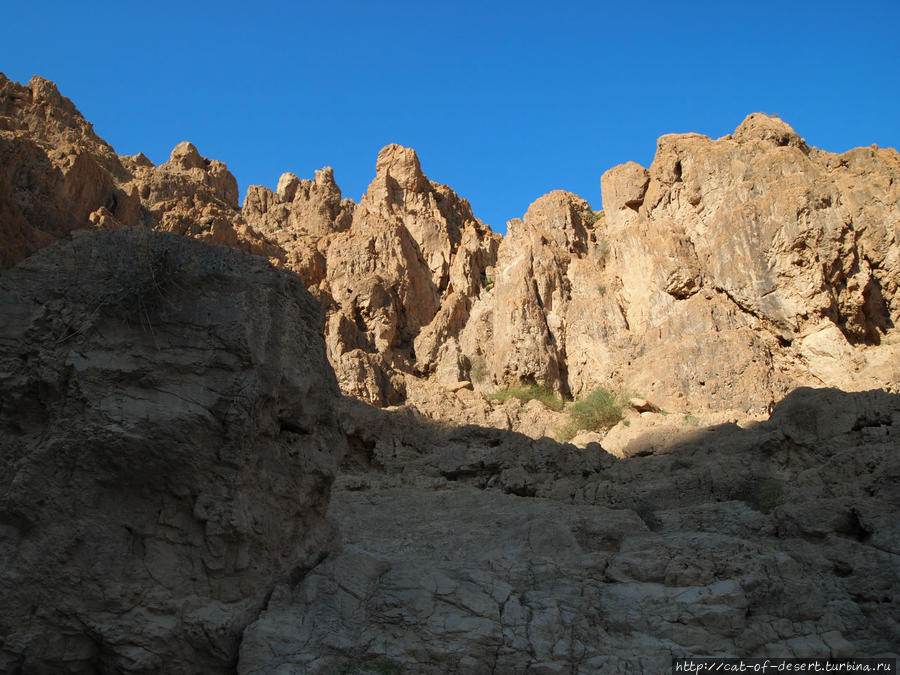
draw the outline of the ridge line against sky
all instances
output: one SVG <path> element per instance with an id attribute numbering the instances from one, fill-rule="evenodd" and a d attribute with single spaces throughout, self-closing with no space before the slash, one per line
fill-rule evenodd
<path id="1" fill-rule="evenodd" d="M 52 3 L 39 0 L 8 9 L 0 34 L 0 72 L 26 83 L 33 73 L 54 81 L 119 154 L 145 153 L 155 163 L 164 162 L 177 142 L 190 139 L 204 156 L 225 161 L 238 180 L 242 197 L 250 183 L 273 188 L 285 170 L 310 179 L 318 168 L 331 165 L 344 195 L 357 201 L 374 175 L 375 157 L 382 146 L 394 142 L 416 149 L 427 177 L 446 184 L 471 203 L 476 216 L 503 233 L 506 221 L 521 216 L 533 200 L 555 188 L 573 191 L 601 209 L 600 175 L 611 166 L 632 160 L 648 167 L 662 133 L 698 132 L 715 138 L 730 133 L 751 112 L 777 113 L 811 144 L 834 153 L 872 144 L 897 148 L 900 58 L 900 3 L 893 0 L 860 3 L 760 1 L 747 6 L 709 2 L 679 3 L 645 2 L 638 9 L 617 3 L 413 3 L 336 2 L 332 4 L 207 2 L 131 6 L 127 3 Z"/>

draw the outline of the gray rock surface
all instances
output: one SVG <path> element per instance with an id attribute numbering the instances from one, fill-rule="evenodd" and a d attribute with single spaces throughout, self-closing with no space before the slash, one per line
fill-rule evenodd
<path id="1" fill-rule="evenodd" d="M 280 585 L 262 616 L 243 635 L 239 673 L 413 672 L 418 673 L 523 673 L 668 672 L 673 655 L 838 657 L 897 656 L 900 626 L 896 595 L 900 580 L 900 490 L 900 397 L 876 391 L 856 394 L 803 388 L 782 401 L 769 421 L 747 430 L 729 424 L 705 430 L 664 454 L 617 460 L 592 444 L 585 451 L 513 433 L 474 427 L 444 430 L 401 412 L 345 411 L 342 417 L 351 442 L 329 511 L 342 527 L 344 543 L 297 586 Z"/>
<path id="2" fill-rule="evenodd" d="M 321 310 L 295 275 L 274 270 L 263 260 L 173 235 L 127 229 L 79 234 L 41 251 L 0 278 L 0 671 L 32 673 L 87 672 L 216 673 L 234 667 L 241 631 L 259 612 L 276 582 L 300 578 L 333 539 L 334 527 L 325 519 L 329 490 L 343 442 L 333 413 L 338 388 L 324 352 Z"/>

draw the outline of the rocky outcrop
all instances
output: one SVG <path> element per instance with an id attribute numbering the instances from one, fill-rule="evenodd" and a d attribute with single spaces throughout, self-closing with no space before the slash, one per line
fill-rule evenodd
<path id="1" fill-rule="evenodd" d="M 5 208 L 18 214 L 18 230 L 22 232 L 23 244 L 15 255 L 6 250 L 7 267 L 74 229 L 90 227 L 89 214 L 104 206 L 120 221 L 133 226 L 139 221 L 140 201 L 132 190 L 125 188 L 129 175 L 111 146 L 97 136 L 72 103 L 61 95 L 52 82 L 36 76 L 24 87 L 0 75 L 0 165 L 5 175 L 1 181 L 7 184 L 11 201 Z"/>
<path id="2" fill-rule="evenodd" d="M 334 179 L 333 170 L 328 166 L 317 172 L 314 180 L 301 180 L 291 173 L 285 173 L 280 177 L 276 192 L 261 186 L 249 186 L 241 213 L 251 226 L 262 232 L 284 250 L 286 266 L 298 273 L 308 288 L 315 290 L 326 276 L 325 258 L 331 234 L 346 230 L 350 224 L 354 205 L 351 199 L 342 199 L 341 192 Z"/>
<path id="3" fill-rule="evenodd" d="M 391 144 L 380 152 L 376 166 L 376 176 L 360 203 L 356 206 L 350 228 L 329 238 L 326 254 L 326 275 L 320 287 L 329 311 L 325 335 L 330 357 L 343 391 L 378 405 L 401 402 L 405 396 L 404 373 L 428 374 L 437 369 L 443 358 L 457 358 L 446 341 L 467 317 L 469 307 L 480 286 L 484 271 L 494 260 L 498 237 L 473 217 L 469 204 L 447 187 L 430 182 L 423 173 L 414 150 Z"/>
<path id="4" fill-rule="evenodd" d="M 522 221 L 512 220 L 499 252 L 493 290 L 476 301 L 457 340 L 470 371 L 461 374 L 483 390 L 520 381 L 540 383 L 575 397 L 599 385 L 630 389 L 672 410 L 739 410 L 756 415 L 797 385 L 825 384 L 851 390 L 879 387 L 897 391 L 900 372 L 887 364 L 897 359 L 896 337 L 900 245 L 895 224 L 900 221 L 900 157 L 895 150 L 859 149 L 838 156 L 809 147 L 784 121 L 754 113 L 730 136 L 715 141 L 697 134 L 663 136 L 649 171 L 632 162 L 609 170 L 603 175 L 604 212 L 594 213 L 583 199 L 558 191 L 536 200 Z"/>
<path id="5" fill-rule="evenodd" d="M 263 260 L 175 236 L 138 229 L 79 233 L 38 253 L 0 277 L 0 589 L 0 670 L 7 672 L 222 672 L 234 666 L 242 628 L 256 617 L 276 583 L 299 579 L 333 543 L 333 528 L 324 515 L 337 461 L 344 443 L 333 410 L 339 393 L 323 349 L 321 308 L 292 273 L 275 271 Z"/>
<path id="6" fill-rule="evenodd" d="M 223 162 L 203 158 L 192 144 L 184 142 L 176 146 L 169 161 L 156 168 L 145 156 L 125 157 L 117 155 L 111 146 L 97 136 L 69 99 L 62 96 L 52 82 L 36 76 L 25 87 L 0 75 L 0 172 L 0 213 L 3 217 L 3 267 L 8 267 L 73 230 L 96 226 L 113 229 L 123 226 L 144 226 L 194 236 L 210 243 L 227 245 L 279 261 L 284 252 L 244 222 L 238 211 L 238 186 Z"/>
<path id="7" fill-rule="evenodd" d="M 811 147 L 781 119 L 753 113 L 729 136 L 714 140 L 698 134 L 663 135 L 649 170 L 632 162 L 610 169 L 601 178 L 605 210 L 596 212 L 578 196 L 558 190 L 538 199 L 501 239 L 475 218 L 468 203 L 447 187 L 428 180 L 413 149 L 390 144 L 378 155 L 375 177 L 359 205 L 344 198 L 327 166 L 308 181 L 284 173 L 275 191 L 252 185 L 240 210 L 236 182 L 223 163 L 202 157 L 191 143 L 179 143 L 168 162 L 156 167 L 145 156 L 119 157 L 51 83 L 36 77 L 25 87 L 1 78 L 0 87 L 0 208 L 3 265 L 8 266 L 76 228 L 142 225 L 256 253 L 296 272 L 326 310 L 326 343 L 342 392 L 377 405 L 432 401 L 468 385 L 481 394 L 521 382 L 543 384 L 562 395 L 579 397 L 599 386 L 628 390 L 666 409 L 684 413 L 726 411 L 756 418 L 797 385 L 830 385 L 849 390 L 900 389 L 898 318 L 900 158 L 894 149 L 859 148 L 837 156 Z M 422 409 L 436 416 L 469 420 L 468 409 Z M 474 421 L 511 416 L 478 412 Z"/>
<path id="8" fill-rule="evenodd" d="M 397 412 L 345 411 L 350 446 L 329 512 L 342 523 L 345 550 L 328 558 L 297 586 L 279 586 L 262 616 L 244 633 L 238 670 L 242 673 L 413 671 L 423 673 L 557 672 L 662 672 L 671 668 L 671 657 L 694 654 L 753 657 L 895 657 L 900 625 L 891 609 L 898 577 L 897 477 L 900 404 L 899 396 L 877 391 L 855 394 L 805 388 L 780 403 L 769 421 L 746 430 L 729 424 L 700 431 L 662 454 L 615 460 L 594 444 L 584 450 L 493 429 L 466 427 L 448 430 Z"/>

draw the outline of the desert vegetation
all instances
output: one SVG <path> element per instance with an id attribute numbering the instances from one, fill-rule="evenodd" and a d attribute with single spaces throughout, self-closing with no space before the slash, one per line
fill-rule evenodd
<path id="1" fill-rule="evenodd" d="M 537 400 L 544 404 L 548 409 L 561 413 L 565 406 L 565 401 L 552 390 L 544 385 L 532 383 L 521 383 L 497 390 L 491 396 L 492 400 L 496 401 L 502 404 L 513 398 L 518 399 L 524 403 L 533 400 Z"/>
<path id="2" fill-rule="evenodd" d="M 591 431 L 598 432 L 612 427 L 624 418 L 624 413 L 629 397 L 623 392 L 618 392 L 602 387 L 598 387 L 593 390 L 585 397 L 569 405 L 567 411 L 570 419 L 557 433 L 557 439 L 564 441 L 570 440 L 581 431 Z"/>

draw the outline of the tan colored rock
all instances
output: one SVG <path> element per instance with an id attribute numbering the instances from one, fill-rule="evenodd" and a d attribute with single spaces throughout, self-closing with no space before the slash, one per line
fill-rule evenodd
<path id="1" fill-rule="evenodd" d="M 634 162 L 628 162 L 605 172 L 601 178 L 601 182 L 604 208 L 607 212 L 623 210 L 627 208 L 636 211 L 642 204 L 650 179 L 649 173 L 645 168 Z"/>
<path id="2" fill-rule="evenodd" d="M 127 172 L 112 148 L 96 135 L 71 102 L 62 96 L 52 82 L 35 76 L 26 87 L 11 81 L 0 74 L 0 162 L 8 192 L 6 198 L 13 202 L 5 208 L 15 210 L 20 215 L 9 220 L 9 231 L 18 231 L 17 254 L 7 249 L 8 265 L 78 228 L 90 227 L 89 215 L 103 205 L 123 222 L 133 225 L 138 223 L 140 206 L 138 199 L 126 186 Z"/>
<path id="3" fill-rule="evenodd" d="M 176 146 L 169 161 L 156 168 L 143 154 L 122 158 L 97 135 L 71 102 L 61 95 L 53 83 L 35 76 L 26 87 L 0 76 L 0 160 L 13 204 L 2 208 L 14 209 L 23 221 L 12 217 L 5 227 L 11 240 L 6 267 L 76 229 L 91 227 L 149 226 L 252 252 L 280 262 L 285 253 L 247 225 L 237 212 L 238 183 L 222 162 L 206 159 L 187 141 Z"/>
<path id="4" fill-rule="evenodd" d="M 459 391 L 463 389 L 472 389 L 472 383 L 468 381 L 461 381 L 453 384 L 447 387 L 448 391 L 455 392 Z"/>
<path id="5" fill-rule="evenodd" d="M 446 187 L 429 182 L 422 171 L 416 154 L 410 149 L 391 144 L 382 150 L 376 163 L 376 175 L 362 201 L 355 208 L 351 227 L 328 238 L 324 251 L 327 276 L 320 286 L 335 308 L 329 324 L 338 327 L 328 335 L 329 354 L 344 392 L 362 390 L 370 402 L 394 401 L 395 395 L 377 391 L 377 382 L 394 382 L 399 373 L 415 370 L 425 375 L 440 370 L 444 382 L 457 382 L 464 378 L 461 356 L 448 351 L 448 339 L 458 332 L 468 315 L 472 293 L 480 289 L 483 269 L 493 263 L 497 238 L 472 215 L 470 206 Z M 342 354 L 358 348 L 373 356 L 362 359 L 368 365 L 361 371 L 359 354 L 348 361 Z M 365 371 L 365 385 L 352 385 L 353 377 Z"/>
<path id="6" fill-rule="evenodd" d="M 631 397 L 628 402 L 631 408 L 639 412 L 659 412 L 660 409 L 655 405 L 645 399 L 636 397 Z"/>
<path id="7" fill-rule="evenodd" d="M 470 364 L 487 364 L 488 378 L 469 376 L 477 386 L 519 380 L 540 382 L 578 397 L 598 386 L 626 389 L 670 409 L 688 404 L 697 410 L 741 409 L 752 418 L 798 385 L 824 383 L 854 390 L 895 387 L 893 369 L 873 367 L 889 358 L 892 327 L 897 324 L 898 234 L 891 223 L 900 222 L 900 158 L 894 150 L 860 149 L 836 156 L 810 147 L 783 121 L 754 113 L 730 136 L 715 141 L 697 134 L 662 136 L 650 171 L 631 163 L 610 169 L 602 178 L 606 211 L 598 217 L 565 193 L 551 193 L 532 205 L 524 221 L 512 220 L 498 257 L 495 287 L 473 305 L 458 341 Z M 575 211 L 590 223 L 575 223 Z"/>

